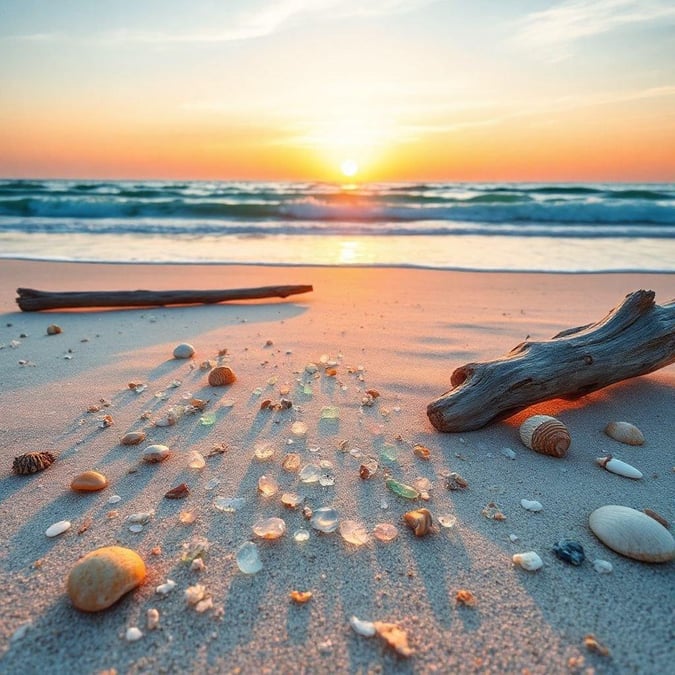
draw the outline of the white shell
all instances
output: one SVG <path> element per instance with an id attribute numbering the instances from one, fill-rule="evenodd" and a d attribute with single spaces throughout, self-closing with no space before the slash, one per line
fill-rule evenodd
<path id="1" fill-rule="evenodd" d="M 512 558 L 513 562 L 522 568 L 529 571 L 535 571 L 539 569 L 543 566 L 543 562 L 539 555 L 534 551 L 529 551 L 527 552 L 513 555 Z"/>
<path id="2" fill-rule="evenodd" d="M 615 421 L 607 424 L 604 430 L 606 434 L 615 440 L 630 445 L 643 445 L 645 441 L 643 434 L 636 426 L 628 422 L 622 421 Z"/>
<path id="3" fill-rule="evenodd" d="M 537 512 L 542 511 L 543 507 L 541 503 L 535 500 L 532 501 L 524 499 L 521 499 L 520 502 L 521 506 L 525 509 L 532 512 Z"/>
<path id="4" fill-rule="evenodd" d="M 608 561 L 600 559 L 596 559 L 592 563 L 595 571 L 601 574 L 607 574 L 612 572 L 613 568 L 612 564 Z"/>
<path id="5" fill-rule="evenodd" d="M 633 479 L 640 479 L 644 476 L 638 469 L 624 462 L 609 455 L 609 456 L 596 459 L 596 463 L 607 470 L 618 475 Z"/>
<path id="6" fill-rule="evenodd" d="M 48 527 L 44 534 L 48 537 L 55 537 L 61 534 L 70 529 L 71 525 L 70 521 L 63 520 L 55 523 Z"/>
<path id="7" fill-rule="evenodd" d="M 156 587 L 156 592 L 161 595 L 165 595 L 172 591 L 176 585 L 176 582 L 168 578 L 165 583 L 161 584 Z"/>
<path id="8" fill-rule="evenodd" d="M 143 633 L 139 628 L 134 626 L 127 629 L 125 637 L 128 642 L 134 642 L 139 640 L 143 637 Z"/>
<path id="9" fill-rule="evenodd" d="M 371 637 L 375 635 L 376 631 L 375 627 L 373 622 L 364 621 L 359 619 L 355 616 L 350 616 L 349 622 L 353 630 L 360 635 L 367 637 Z"/>
<path id="10" fill-rule="evenodd" d="M 675 541 L 669 531 L 657 521 L 644 513 L 624 506 L 614 505 L 608 505 L 599 508 L 592 512 L 589 518 L 589 526 L 593 533 L 608 547 L 620 554 L 633 559 L 648 562 L 665 562 L 675 558 Z"/>

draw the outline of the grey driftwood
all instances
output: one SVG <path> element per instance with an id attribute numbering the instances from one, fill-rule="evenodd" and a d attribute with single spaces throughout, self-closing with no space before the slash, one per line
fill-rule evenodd
<path id="1" fill-rule="evenodd" d="M 434 427 L 442 432 L 459 432 L 477 429 L 494 420 L 505 418 L 534 403 L 556 398 L 574 399 L 622 380 L 649 373 L 675 362 L 675 299 L 662 306 L 654 304 L 654 291 L 639 290 L 631 293 L 600 322 L 563 331 L 546 342 L 522 342 L 503 357 L 494 361 L 466 364 L 453 371 L 450 381 L 452 388 L 427 406 L 427 414 Z"/>
<path id="2" fill-rule="evenodd" d="M 54 309 L 94 307 L 139 307 L 187 304 L 209 304 L 227 301 L 257 299 L 275 297 L 285 298 L 291 295 L 313 291 L 312 285 L 284 285 L 226 290 L 176 290 L 154 291 L 145 290 L 115 291 L 54 292 L 23 288 L 17 288 L 18 297 L 16 301 L 22 311 L 36 311 Z"/>

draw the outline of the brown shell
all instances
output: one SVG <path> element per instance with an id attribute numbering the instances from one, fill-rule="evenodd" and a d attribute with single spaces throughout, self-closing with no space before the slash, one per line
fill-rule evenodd
<path id="1" fill-rule="evenodd" d="M 525 445 L 539 453 L 554 457 L 561 458 L 567 454 L 571 441 L 570 433 L 566 426 L 556 418 L 545 415 L 535 415 L 525 420 L 520 427 L 520 437 Z"/>
<path id="2" fill-rule="evenodd" d="M 25 475 L 36 473 L 47 468 L 55 461 L 55 457 L 51 452 L 45 451 L 33 452 L 26 453 L 14 458 L 13 465 L 13 470 L 16 474 Z"/>
<path id="3" fill-rule="evenodd" d="M 422 508 L 417 510 L 411 511 L 404 514 L 404 519 L 406 523 L 413 531 L 417 537 L 422 537 L 430 532 L 432 524 L 432 517 L 430 512 L 427 508 Z"/>
<path id="4" fill-rule="evenodd" d="M 184 483 L 182 483 L 177 486 L 171 489 L 164 494 L 165 498 L 172 499 L 180 499 L 184 498 L 188 496 L 190 492 L 189 487 Z"/>
<path id="5" fill-rule="evenodd" d="M 121 445 L 135 445 L 139 444 L 144 441 L 146 437 L 146 433 L 142 431 L 135 431 L 125 434 L 120 440 Z"/>
<path id="6" fill-rule="evenodd" d="M 415 444 L 413 448 L 413 453 L 421 459 L 425 460 L 429 460 L 431 455 L 429 448 L 421 444 Z"/>
<path id="7" fill-rule="evenodd" d="M 70 486 L 73 491 L 80 492 L 93 492 L 103 490 L 108 484 L 108 479 L 101 473 L 93 470 L 89 470 L 80 474 L 73 479 Z"/>
<path id="8" fill-rule="evenodd" d="M 214 386 L 223 386 L 232 384 L 236 380 L 236 376 L 229 366 L 218 366 L 210 371 L 208 378 L 209 385 Z"/>

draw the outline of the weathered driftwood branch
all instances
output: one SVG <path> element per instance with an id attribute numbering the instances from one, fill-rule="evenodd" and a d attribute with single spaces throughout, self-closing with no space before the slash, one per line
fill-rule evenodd
<path id="1" fill-rule="evenodd" d="M 675 362 L 675 300 L 663 306 L 655 305 L 653 291 L 640 290 L 627 295 L 624 301 L 599 322 L 563 331 L 546 342 L 523 342 L 505 356 L 495 361 L 467 364 L 455 370 L 451 377 L 452 389 L 427 405 L 427 415 L 438 431 L 457 432 L 477 429 L 496 419 L 504 418 L 534 403 L 555 398 L 576 398 L 619 381 L 648 373 Z"/>
<path id="2" fill-rule="evenodd" d="M 226 290 L 177 290 L 155 291 L 144 290 L 120 291 L 53 292 L 22 288 L 17 289 L 18 297 L 16 301 L 22 311 L 37 311 L 50 309 L 96 307 L 126 307 L 159 306 L 183 304 L 210 304 L 226 301 L 255 299 L 275 297 L 285 298 L 291 295 L 313 291 L 312 285 L 284 285 Z"/>

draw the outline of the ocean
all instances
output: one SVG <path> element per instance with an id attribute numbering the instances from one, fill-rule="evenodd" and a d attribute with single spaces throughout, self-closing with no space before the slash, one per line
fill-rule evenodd
<path id="1" fill-rule="evenodd" d="M 412 266 L 454 269 L 574 272 L 625 271 L 675 272 L 675 184 L 382 183 L 345 186 L 321 183 L 164 181 L 0 180 L 0 257 L 74 261 Z"/>

